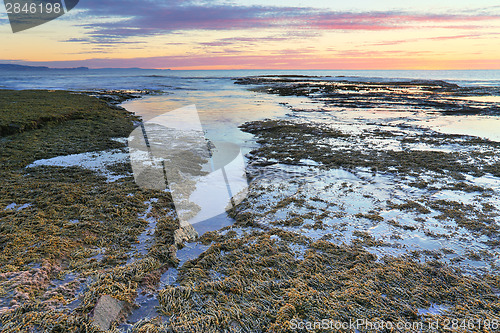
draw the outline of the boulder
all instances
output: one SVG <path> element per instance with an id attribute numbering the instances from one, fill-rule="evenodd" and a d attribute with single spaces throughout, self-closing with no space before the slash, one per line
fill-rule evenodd
<path id="1" fill-rule="evenodd" d="M 180 245 L 185 243 L 186 242 L 190 242 L 195 241 L 198 236 L 198 234 L 194 228 L 191 224 L 187 224 L 183 226 L 182 226 L 174 232 L 174 242 L 176 245 Z"/>
<path id="2" fill-rule="evenodd" d="M 128 310 L 126 310 L 128 302 L 120 301 L 108 295 L 102 295 L 99 299 L 93 311 L 93 315 L 92 322 L 96 325 L 103 330 L 109 330 L 112 323 L 120 319 L 124 314 Z"/>

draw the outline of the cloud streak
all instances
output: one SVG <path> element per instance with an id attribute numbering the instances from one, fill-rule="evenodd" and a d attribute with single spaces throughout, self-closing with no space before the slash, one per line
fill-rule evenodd
<path id="1" fill-rule="evenodd" d="M 419 38 L 414 38 L 399 40 L 383 41 L 372 43 L 369 45 L 380 46 L 386 46 L 403 44 L 410 43 L 425 41 L 434 41 L 457 40 L 471 39 L 492 38 L 497 38 L 500 34 L 500 32 L 497 33 L 491 32 L 487 33 L 481 33 L 465 34 L 442 36 L 425 37 Z"/>
<path id="2" fill-rule="evenodd" d="M 341 57 L 337 58 L 325 57 L 308 57 L 304 58 L 302 54 L 251 55 L 225 55 L 203 56 L 175 56 L 122 59 L 93 59 L 74 61 L 28 62 L 22 64 L 35 65 L 44 65 L 54 67 L 65 67 L 86 66 L 94 68 L 111 67 L 134 67 L 139 66 L 145 68 L 203 69 L 232 69 L 236 68 L 245 69 L 367 69 L 413 69 L 424 68 L 430 65 L 441 67 L 441 69 L 455 69 L 459 68 L 470 69 L 483 69 L 500 68 L 500 59 L 467 59 L 451 60 L 447 59 L 439 60 L 411 55 L 411 53 L 391 52 L 387 53 L 358 53 L 356 57 Z"/>
<path id="3" fill-rule="evenodd" d="M 101 17 L 114 18 L 109 22 L 84 25 L 93 32 L 86 37 L 92 42 L 104 42 L 131 37 L 142 37 L 170 33 L 177 31 L 202 30 L 229 30 L 262 28 L 271 29 L 294 29 L 298 31 L 311 30 L 327 31 L 331 30 L 352 31 L 366 30 L 371 31 L 378 31 L 411 28 L 429 24 L 434 25 L 445 24 L 451 28 L 468 24 L 500 19 L 500 15 L 480 13 L 475 15 L 453 14 L 415 14 L 395 11 L 360 13 L 335 11 L 305 7 L 249 6 L 219 5 L 201 5 L 191 2 L 175 0 L 167 3 L 150 1 L 114 0 L 105 2 L 94 0 L 82 1 L 80 9 L 86 9 L 87 17 Z M 225 45 L 231 42 L 220 40 L 218 44 Z"/>

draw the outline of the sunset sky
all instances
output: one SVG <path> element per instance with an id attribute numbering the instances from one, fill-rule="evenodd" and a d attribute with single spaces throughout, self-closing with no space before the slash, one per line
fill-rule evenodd
<path id="1" fill-rule="evenodd" d="M 18 33 L 12 33 L 4 6 L 0 6 L 0 62 L 57 67 L 87 66 L 92 68 L 107 67 L 126 67 L 192 69 L 500 69 L 500 3 L 496 0 L 439 0 L 402 1 L 394 0 L 352 0 L 346 1 L 304 0 L 233 0 L 193 1 L 81 0 L 76 8 L 60 18 L 40 26 Z"/>

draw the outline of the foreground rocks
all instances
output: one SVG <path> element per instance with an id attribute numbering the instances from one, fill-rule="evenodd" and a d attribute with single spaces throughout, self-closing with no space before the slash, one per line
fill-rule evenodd
<path id="1" fill-rule="evenodd" d="M 107 295 L 102 295 L 98 301 L 92 315 L 92 322 L 96 325 L 103 330 L 108 330 L 111 326 L 111 324 L 117 321 L 124 316 L 130 307 L 130 305 L 126 302 L 118 300 L 112 297 Z"/>

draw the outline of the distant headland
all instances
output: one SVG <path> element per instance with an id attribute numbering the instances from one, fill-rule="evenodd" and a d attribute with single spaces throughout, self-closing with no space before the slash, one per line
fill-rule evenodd
<path id="1" fill-rule="evenodd" d="M 52 68 L 44 66 L 31 66 L 12 64 L 0 64 L 0 70 L 17 71 L 34 71 L 32 70 L 39 71 L 61 70 L 89 70 L 89 68 L 87 67 L 64 68 Z"/>
<path id="2" fill-rule="evenodd" d="M 91 69 L 87 67 L 82 67 L 60 68 L 55 68 L 44 66 L 33 66 L 13 64 L 0 64 L 0 71 L 62 71 L 78 71 L 101 70 L 143 70 L 141 71 L 148 70 L 155 70 L 153 69 L 148 69 L 133 67 L 135 68 L 105 68 Z M 164 70 L 171 70 L 169 69 L 161 69 Z"/>

